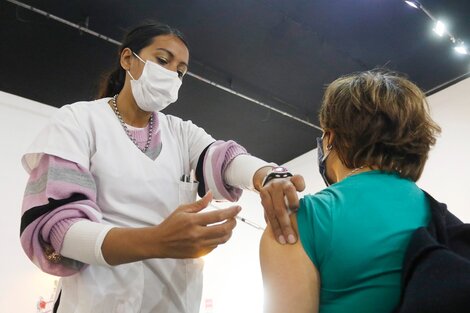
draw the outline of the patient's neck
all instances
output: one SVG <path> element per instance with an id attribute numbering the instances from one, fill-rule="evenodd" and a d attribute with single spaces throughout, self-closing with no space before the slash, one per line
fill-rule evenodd
<path id="1" fill-rule="evenodd" d="M 352 175 L 370 171 L 375 169 L 369 166 L 360 166 L 356 168 L 349 168 L 345 166 L 336 154 L 333 155 L 331 155 L 331 162 L 332 174 L 330 178 L 332 178 L 334 182 L 338 182 Z"/>

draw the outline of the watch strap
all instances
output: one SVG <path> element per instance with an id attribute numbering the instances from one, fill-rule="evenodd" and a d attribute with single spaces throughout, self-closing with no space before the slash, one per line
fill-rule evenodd
<path id="1" fill-rule="evenodd" d="M 276 168 L 271 169 L 268 173 L 263 180 L 262 185 L 263 187 L 270 181 L 274 179 L 285 178 L 291 177 L 294 175 L 288 171 L 287 168 L 281 167 L 274 167 Z"/>

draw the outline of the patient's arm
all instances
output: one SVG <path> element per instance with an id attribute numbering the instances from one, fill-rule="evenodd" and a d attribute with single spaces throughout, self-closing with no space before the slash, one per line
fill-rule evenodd
<path id="1" fill-rule="evenodd" d="M 271 229 L 268 225 L 261 239 L 260 248 L 260 259 L 262 275 L 265 293 L 264 304 L 264 313 L 283 313 L 287 312 L 304 313 L 314 313 L 318 312 L 319 301 L 320 279 L 319 273 L 304 250 L 300 241 L 293 245 L 281 245 L 275 239 Z M 297 232 L 297 224 L 294 214 L 291 219 Z"/>

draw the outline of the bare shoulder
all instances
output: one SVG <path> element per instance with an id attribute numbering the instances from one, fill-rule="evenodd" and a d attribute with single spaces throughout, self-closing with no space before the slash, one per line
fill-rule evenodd
<path id="1" fill-rule="evenodd" d="M 286 265 L 292 264 L 292 262 L 299 263 L 298 265 L 314 267 L 312 263 L 303 248 L 299 237 L 295 244 L 287 244 L 283 245 L 277 242 L 274 236 L 274 234 L 270 226 L 268 224 L 261 238 L 260 245 L 260 259 L 262 268 L 269 270 L 271 267 L 275 267 L 272 269 L 279 269 Z M 291 220 L 294 230 L 298 233 L 297 223 L 295 215 L 291 215 Z"/>
<path id="2" fill-rule="evenodd" d="M 269 224 L 268 224 L 261 238 L 260 245 L 260 256 L 277 255 L 281 256 L 280 260 L 284 259 L 284 254 L 291 255 L 293 251 L 296 251 L 303 248 L 299 239 L 294 245 L 288 244 L 283 245 L 278 243 L 271 228 Z M 291 220 L 293 224 L 295 232 L 297 232 L 297 227 L 296 218 L 293 216 L 291 216 Z M 264 261 L 269 261 L 268 259 Z"/>
<path id="3" fill-rule="evenodd" d="M 305 252 L 299 239 L 294 245 L 281 245 L 275 239 L 272 230 L 268 225 L 261 239 L 260 246 L 260 262 L 265 293 L 265 313 L 286 312 L 317 312 L 319 300 L 320 277 L 317 270 Z M 296 218 L 294 214 L 291 218 L 295 230 L 297 231 Z"/>

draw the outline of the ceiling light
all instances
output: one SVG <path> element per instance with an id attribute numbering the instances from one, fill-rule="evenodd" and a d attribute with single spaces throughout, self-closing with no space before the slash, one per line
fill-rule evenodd
<path id="1" fill-rule="evenodd" d="M 433 29 L 434 32 L 438 35 L 442 37 L 444 33 L 446 33 L 447 32 L 445 24 L 440 21 L 437 21 L 436 25 Z"/>
<path id="2" fill-rule="evenodd" d="M 439 20 L 417 0 L 403 0 L 403 2 L 412 7 L 421 11 L 435 24 L 432 30 L 439 36 L 442 37 L 444 36 L 448 38 L 456 53 L 467 56 L 470 56 L 470 47 L 467 48 L 463 41 L 458 38 L 448 30 L 446 25 L 441 21 Z"/>
<path id="3" fill-rule="evenodd" d="M 405 0 L 405 4 L 406 3 L 410 6 L 414 8 L 419 9 L 419 5 L 420 6 L 419 2 L 415 1 L 407 1 Z"/>
<path id="4" fill-rule="evenodd" d="M 466 46 L 462 43 L 454 47 L 455 51 L 459 53 L 460 54 L 464 54 L 464 55 L 468 54 L 468 50 Z"/>

